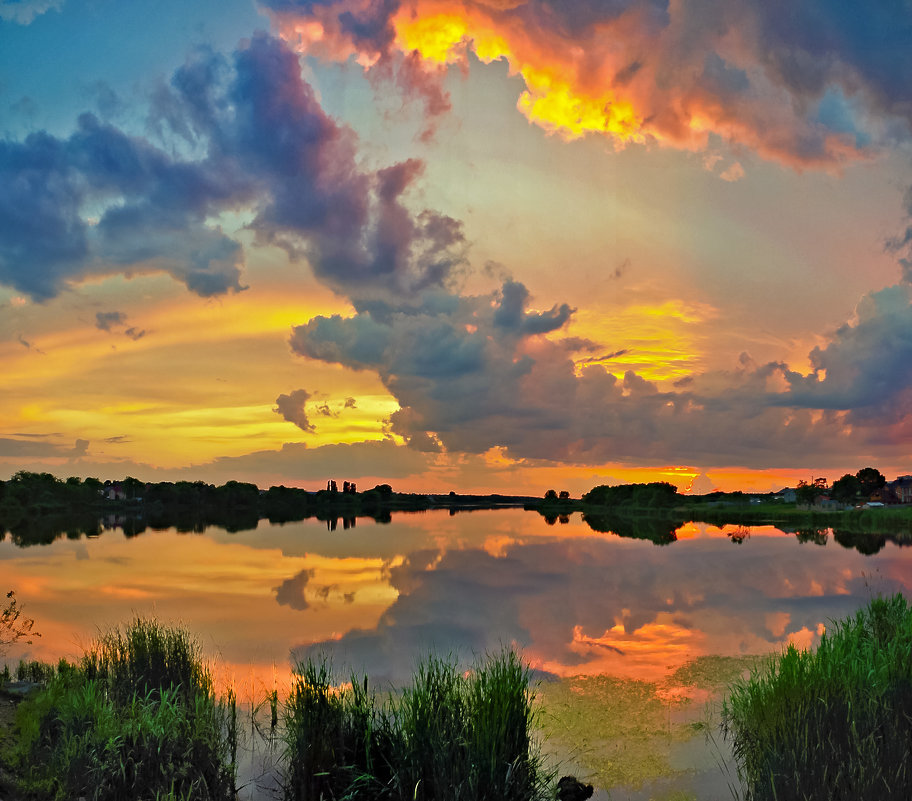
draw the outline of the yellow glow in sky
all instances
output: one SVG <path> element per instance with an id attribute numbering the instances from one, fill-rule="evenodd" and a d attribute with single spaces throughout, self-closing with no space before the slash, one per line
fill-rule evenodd
<path id="1" fill-rule="evenodd" d="M 465 57 L 465 47 L 470 46 L 482 61 L 489 62 L 503 58 L 510 64 L 511 72 L 521 75 L 527 87 L 518 99 L 517 107 L 530 121 L 569 140 L 581 137 L 588 133 L 609 134 L 616 142 L 643 141 L 642 124 L 632 104 L 609 90 L 590 96 L 582 93 L 566 75 L 564 64 L 533 63 L 519 59 L 504 37 L 483 23 L 480 18 L 450 13 L 424 14 L 413 15 L 403 9 L 394 20 L 398 46 L 406 52 L 416 52 L 427 62 L 438 65 L 462 61 Z"/>
<path id="2" fill-rule="evenodd" d="M 127 313 L 127 322 L 106 331 L 96 328 L 94 316 L 58 317 L 52 308 L 35 309 L 39 325 L 31 349 L 11 341 L 0 345 L 0 366 L 5 384 L 0 401 L 1 436 L 55 434 L 47 441 L 71 448 L 77 439 L 90 440 L 89 455 L 108 461 L 126 459 L 167 468 L 260 450 L 277 450 L 286 442 L 306 442 L 309 446 L 383 439 L 385 421 L 399 406 L 374 376 L 293 358 L 287 341 L 293 327 L 320 313 L 349 313 L 350 306 L 321 294 L 266 289 L 229 295 L 213 303 L 183 293 Z M 304 388 L 312 395 L 305 409 L 314 430 L 305 432 L 274 412 L 276 397 Z M 145 334 L 135 339 L 123 333 L 128 326 Z"/>
<path id="3" fill-rule="evenodd" d="M 605 344 L 605 353 L 582 354 L 578 356 L 577 369 L 581 370 L 591 364 L 601 364 L 610 372 L 620 378 L 629 369 L 648 380 L 658 382 L 678 380 L 698 372 L 705 362 L 699 324 L 713 316 L 714 312 L 710 307 L 687 304 L 674 299 L 663 303 L 651 305 L 635 305 L 603 314 L 583 308 L 576 313 L 572 334 Z"/>

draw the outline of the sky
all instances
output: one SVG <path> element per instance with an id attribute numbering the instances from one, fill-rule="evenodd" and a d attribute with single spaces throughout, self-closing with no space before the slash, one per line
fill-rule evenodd
<path id="1" fill-rule="evenodd" d="M 0 0 L 0 478 L 24 469 L 111 479 L 245 481 L 319 488 L 330 478 L 411 491 L 582 492 L 600 483 L 664 480 L 690 491 L 771 489 L 874 465 L 889 477 L 912 472 L 912 17 L 908 2 L 745 0 L 205 0 L 140 4 L 99 0 Z"/>

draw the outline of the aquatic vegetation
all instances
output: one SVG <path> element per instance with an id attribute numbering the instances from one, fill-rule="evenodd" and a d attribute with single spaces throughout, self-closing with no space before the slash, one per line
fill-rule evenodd
<path id="1" fill-rule="evenodd" d="M 746 786 L 746 797 L 752 801 L 799 799 L 806 801 L 848 799 L 898 800 L 912 798 L 912 607 L 898 594 L 888 599 L 876 598 L 854 616 L 836 623 L 831 631 L 823 635 L 816 651 L 801 651 L 791 646 L 747 679 L 735 683 L 723 705 L 723 729 L 732 742 L 739 773 Z"/>
<path id="2" fill-rule="evenodd" d="M 470 801 L 532 801 L 543 796 L 549 776 L 543 769 L 533 740 L 534 712 L 528 670 L 514 653 L 508 652 L 484 660 L 465 676 L 451 662 L 431 656 L 420 664 L 412 684 L 400 693 L 387 695 L 383 700 L 369 689 L 367 680 L 354 677 L 348 686 L 333 686 L 327 662 L 308 662 L 299 666 L 297 677 L 285 705 L 284 728 L 287 764 L 286 799 L 335 798 Z"/>
<path id="3" fill-rule="evenodd" d="M 59 800 L 81 798 L 103 801 L 185 798 L 213 801 L 234 797 L 235 751 L 231 736 L 235 708 L 215 698 L 209 670 L 199 655 L 199 647 L 186 631 L 139 618 L 125 628 L 100 637 L 76 666 L 62 661 L 45 687 L 21 704 L 16 715 L 17 737 L 5 759 L 19 780 L 19 791 L 25 798 Z"/>
<path id="4" fill-rule="evenodd" d="M 545 747 L 551 757 L 569 763 L 588 780 L 602 788 L 650 786 L 650 797 L 665 798 L 662 788 L 668 785 L 691 785 L 695 773 L 716 774 L 727 757 L 715 744 L 705 742 L 719 723 L 719 702 L 723 691 L 759 658 L 753 656 L 737 657 L 703 656 L 688 662 L 670 674 L 656 681 L 600 675 L 574 677 L 543 683 L 539 690 L 543 708 L 541 720 L 545 736 Z"/>

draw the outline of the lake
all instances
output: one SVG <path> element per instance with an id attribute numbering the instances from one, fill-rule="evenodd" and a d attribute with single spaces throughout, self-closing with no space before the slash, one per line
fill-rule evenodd
<path id="1" fill-rule="evenodd" d="M 361 517 L 349 527 L 310 520 L 231 533 L 213 526 L 198 534 L 149 529 L 128 538 L 117 525 L 102 526 L 99 536 L 62 536 L 49 543 L 19 548 L 8 534 L 0 545 L 0 589 L 12 588 L 43 637 L 10 652 L 7 659 L 77 657 L 96 633 L 141 614 L 183 624 L 197 636 L 214 663 L 218 682 L 235 685 L 241 698 L 259 698 L 274 687 L 287 687 L 293 658 L 328 653 L 337 667 L 365 671 L 384 685 L 405 682 L 420 656 L 433 651 L 465 660 L 506 646 L 518 648 L 540 676 L 548 752 L 564 760 L 562 771 L 585 775 L 614 798 L 730 798 L 732 777 L 715 764 L 725 760 L 725 745 L 705 740 L 716 724 L 712 705 L 726 683 L 752 663 L 748 657 L 777 650 L 789 641 L 810 647 L 832 620 L 851 614 L 875 595 L 912 591 L 912 550 L 884 540 L 858 540 L 827 531 L 788 533 L 767 525 L 742 528 L 689 523 L 665 538 L 666 544 L 594 530 L 576 513 L 564 522 L 550 522 L 530 511 L 396 513 L 388 524 Z"/>

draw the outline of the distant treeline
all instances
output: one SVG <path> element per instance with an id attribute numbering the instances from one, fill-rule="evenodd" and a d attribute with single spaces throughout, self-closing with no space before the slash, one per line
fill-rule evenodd
<path id="1" fill-rule="evenodd" d="M 47 544 L 61 537 L 97 536 L 106 525 L 117 525 L 128 536 L 135 536 L 148 529 L 176 528 L 179 532 L 202 532 L 209 526 L 219 526 L 230 532 L 255 529 L 262 518 L 276 524 L 315 518 L 326 521 L 329 529 L 353 527 L 357 517 L 370 517 L 379 522 L 389 522 L 393 511 L 419 511 L 435 508 L 448 508 L 452 514 L 463 510 L 520 506 L 530 501 L 527 497 L 460 495 L 453 492 L 439 496 L 394 492 L 390 484 L 381 484 L 359 493 L 355 484 L 345 481 L 340 491 L 335 481 L 327 481 L 327 489 L 313 491 L 276 485 L 264 491 L 252 483 L 233 481 L 218 486 L 201 481 L 146 483 L 131 477 L 116 482 L 74 477 L 60 479 L 51 474 L 20 471 L 8 481 L 0 481 L 0 536 L 8 531 L 17 545 Z"/>
<path id="2" fill-rule="evenodd" d="M 549 524 L 569 522 L 572 512 L 581 512 L 583 519 L 593 530 L 613 533 L 622 537 L 644 539 L 663 545 L 677 541 L 676 530 L 690 521 L 736 527 L 731 533 L 732 542 L 740 543 L 749 538 L 750 525 L 773 525 L 788 533 L 793 533 L 801 543 L 825 544 L 831 536 L 835 542 L 866 554 L 877 553 L 889 540 L 901 546 L 912 544 L 912 504 L 879 509 L 854 509 L 832 510 L 798 505 L 784 500 L 780 493 L 750 494 L 742 492 L 715 492 L 704 495 L 682 495 L 668 481 L 595 487 L 576 501 L 566 492 L 548 491 L 543 498 L 526 507 L 543 515 Z M 858 474 L 875 473 L 872 468 L 866 468 Z"/>
<path id="3" fill-rule="evenodd" d="M 104 528 L 119 527 L 128 538 L 150 530 L 176 529 L 180 533 L 201 533 L 211 525 L 233 532 L 255 529 L 262 518 L 278 524 L 314 518 L 325 522 L 329 530 L 354 528 L 358 517 L 370 517 L 379 522 L 390 522 L 392 513 L 447 509 L 452 514 L 467 510 L 521 507 L 541 513 L 548 524 L 569 523 L 571 514 L 578 511 L 592 530 L 664 544 L 675 542 L 677 529 L 689 522 L 741 527 L 730 535 L 734 543 L 748 538 L 751 525 L 772 525 L 795 534 L 801 542 L 822 544 L 829 538 L 865 553 L 876 553 L 889 540 L 901 545 L 912 543 L 912 504 L 881 509 L 834 511 L 799 507 L 772 496 L 716 492 L 701 496 L 680 495 L 671 483 L 659 482 L 595 487 L 579 499 L 571 499 L 569 492 L 548 491 L 542 500 L 524 496 L 397 493 L 386 483 L 359 493 L 353 483 L 343 482 L 341 491 L 333 480 L 318 492 L 276 485 L 265 491 L 250 483 L 231 481 L 219 486 L 200 481 L 146 483 L 130 477 L 118 482 L 102 482 L 94 478 L 57 478 L 49 473 L 20 472 L 0 485 L 0 540 L 8 533 L 17 546 L 48 544 L 61 537 L 98 536 Z"/>

